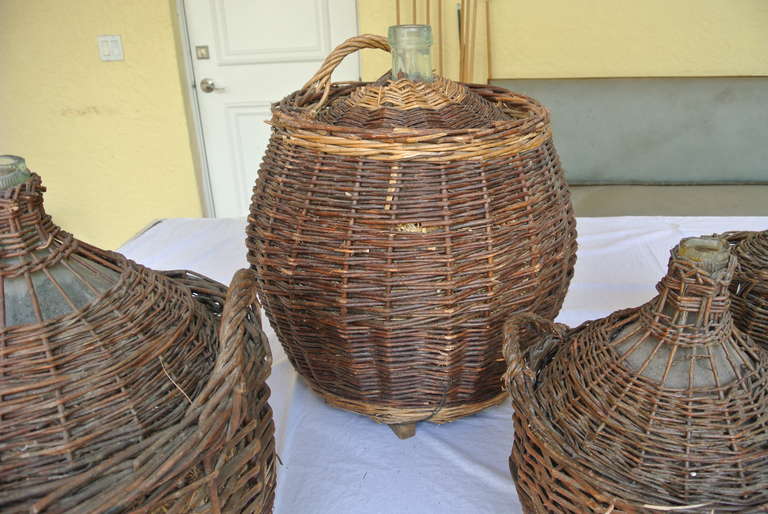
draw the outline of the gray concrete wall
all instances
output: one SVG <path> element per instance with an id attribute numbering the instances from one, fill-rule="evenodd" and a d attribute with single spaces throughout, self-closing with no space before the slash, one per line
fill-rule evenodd
<path id="1" fill-rule="evenodd" d="M 495 80 L 491 83 L 532 96 L 547 106 L 551 111 L 555 142 L 569 181 L 575 183 L 721 183 L 768 182 L 768 78 L 641 78 L 635 79 Z"/>

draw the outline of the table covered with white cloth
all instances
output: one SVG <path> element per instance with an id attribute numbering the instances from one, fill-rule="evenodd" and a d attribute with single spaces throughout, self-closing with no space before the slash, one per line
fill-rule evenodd
<path id="1" fill-rule="evenodd" d="M 522 512 L 507 465 L 513 438 L 512 411 L 509 401 L 470 417 L 443 425 L 420 423 L 415 437 L 400 441 L 389 428 L 363 416 L 329 407 L 298 378 L 265 318 L 264 323 L 274 357 L 272 373 L 268 381 L 272 391 L 271 403 L 275 417 L 277 450 L 281 460 L 278 470 L 275 510 L 276 514 L 415 513 L 464 514 Z M 768 230 L 768 217 L 613 217 L 577 219 L 579 252 L 573 279 L 558 320 L 572 326 L 622 308 L 639 305 L 654 296 L 656 283 L 665 271 L 670 249 L 683 237 L 735 230 Z M 119 249 L 129 258 L 155 269 L 190 269 L 227 284 L 236 270 L 246 266 L 245 218 L 226 219 L 166 219 L 154 225 Z"/>

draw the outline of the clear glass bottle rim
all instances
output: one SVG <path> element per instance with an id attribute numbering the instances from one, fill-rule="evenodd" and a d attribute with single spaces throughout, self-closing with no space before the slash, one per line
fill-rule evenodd
<path id="1" fill-rule="evenodd" d="M 0 189 L 6 189 L 15 186 L 24 182 L 31 176 L 28 169 L 24 158 L 13 155 L 0 155 Z"/>
<path id="2" fill-rule="evenodd" d="M 18 156 L 12 155 L 0 155 L 0 174 L 6 175 L 14 172 L 21 168 L 22 169 L 26 169 L 26 164 L 24 158 Z"/>
<path id="3" fill-rule="evenodd" d="M 414 46 L 429 46 L 433 43 L 432 36 L 432 30 L 430 25 L 418 24 L 405 24 L 403 25 L 394 25 L 389 27 L 388 32 L 388 40 L 393 47 Z"/>
<path id="4" fill-rule="evenodd" d="M 684 238 L 680 243 L 678 251 L 679 256 L 704 266 L 708 269 L 712 271 L 726 267 L 729 260 L 730 254 L 728 244 L 721 238 L 710 236 L 702 236 L 700 237 L 694 237 Z"/>

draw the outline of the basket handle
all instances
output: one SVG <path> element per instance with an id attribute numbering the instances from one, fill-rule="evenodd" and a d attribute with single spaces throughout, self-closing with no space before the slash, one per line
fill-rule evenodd
<path id="1" fill-rule="evenodd" d="M 326 58 L 319 69 L 315 74 L 302 88 L 303 93 L 300 97 L 302 101 L 312 94 L 322 90 L 323 94 L 320 100 L 309 109 L 314 112 L 320 109 L 325 103 L 329 95 L 331 86 L 331 76 L 333 72 L 345 57 L 359 50 L 368 48 L 385 50 L 390 53 L 390 46 L 386 37 L 377 35 L 367 34 L 363 34 L 348 39 L 335 48 Z"/>
<path id="2" fill-rule="evenodd" d="M 233 364 L 235 369 L 252 368 L 244 361 L 249 358 L 246 349 L 246 342 L 249 337 L 256 338 L 265 357 L 264 380 L 268 375 L 272 365 L 272 355 L 268 342 L 261 332 L 249 330 L 249 326 L 254 317 L 260 316 L 258 302 L 256 294 L 257 284 L 255 273 L 249 269 L 241 269 L 235 273 L 228 289 L 223 311 L 221 316 L 219 332 L 219 355 L 217 359 L 217 368 L 221 365 L 221 370 L 229 374 L 233 371 Z M 233 418 L 228 426 L 230 431 L 236 430 L 239 426 L 246 407 L 244 395 L 246 391 L 248 378 L 239 372 L 238 383 L 232 391 L 232 405 L 237 407 L 232 414 Z M 260 326 L 260 318 L 255 322 Z"/>
<path id="3" fill-rule="evenodd" d="M 512 387 L 512 382 L 519 382 L 525 388 L 531 388 L 533 384 L 533 379 L 538 371 L 544 356 L 548 354 L 555 344 L 562 343 L 565 334 L 568 329 L 566 325 L 552 321 L 532 313 L 523 313 L 512 316 L 504 325 L 504 340 L 502 349 L 507 365 L 507 369 L 502 378 L 508 390 L 514 395 L 516 389 Z M 532 337 L 523 341 L 520 336 L 523 326 L 533 330 L 538 337 Z"/>
<path id="4" fill-rule="evenodd" d="M 247 326 L 249 322 L 248 315 L 258 316 L 260 312 L 257 296 L 257 280 L 255 272 L 250 269 L 240 269 L 235 274 L 228 289 L 220 323 L 219 333 L 221 350 L 232 347 L 236 349 L 241 347 L 249 333 Z M 270 368 L 272 363 L 272 356 L 270 347 L 266 338 L 260 337 L 260 342 Z M 256 325 L 260 325 L 259 318 Z"/>

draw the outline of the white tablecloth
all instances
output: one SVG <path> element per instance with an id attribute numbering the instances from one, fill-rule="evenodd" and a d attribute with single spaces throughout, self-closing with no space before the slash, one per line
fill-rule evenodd
<path id="1" fill-rule="evenodd" d="M 275 414 L 277 448 L 283 464 L 279 467 L 275 509 L 276 514 L 413 513 L 486 513 L 521 512 L 507 464 L 513 436 L 510 402 L 446 425 L 420 424 L 415 437 L 401 442 L 388 428 L 365 417 L 326 406 L 296 375 L 270 328 L 266 328 L 274 356 L 274 365 L 269 382 L 272 389 L 271 404 Z M 558 320 L 573 326 L 585 320 L 604 316 L 616 309 L 638 305 L 655 295 L 655 284 L 665 270 L 669 251 L 682 237 L 732 230 L 766 230 L 768 217 L 611 217 L 578 219 L 579 247 L 575 275 Z M 121 253 L 154 269 L 191 269 L 227 284 L 236 269 L 247 266 L 244 239 L 245 219 L 166 219 L 121 247 Z"/>

